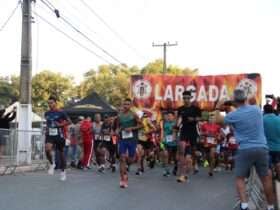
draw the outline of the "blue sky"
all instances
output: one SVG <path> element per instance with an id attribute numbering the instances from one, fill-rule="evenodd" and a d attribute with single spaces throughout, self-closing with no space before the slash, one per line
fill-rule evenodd
<path id="1" fill-rule="evenodd" d="M 129 44 L 130 48 L 122 42 L 105 26 L 78 0 L 48 0 L 59 9 L 61 13 L 99 45 L 120 61 L 128 64 L 142 66 L 155 59 L 162 57 L 162 48 L 152 48 L 152 42 L 159 43 L 168 41 L 173 42 L 178 42 L 178 46 L 168 48 L 167 55 L 167 63 L 185 67 L 198 68 L 201 75 L 257 72 L 263 75 L 263 92 L 280 95 L 279 83 L 275 73 L 280 69 L 280 2 L 276 0 L 148 0 L 83 0 L 88 4 Z M 33 26 L 33 74 L 45 69 L 61 72 L 65 74 L 74 76 L 78 83 L 81 79 L 83 74 L 91 68 L 95 68 L 104 62 L 55 31 L 41 20 L 35 17 L 35 22 Z M 21 14 L 19 10 L 0 34 L 0 76 L 19 74 L 21 23 Z M 49 21 L 81 42 L 92 50 L 111 62 L 116 63 L 61 22 L 55 18 L 41 1 L 37 0 L 35 11 Z M 1 5 L 6 5 L 0 7 L 0 27 L 16 4 L 18 0 L 0 0 Z"/>

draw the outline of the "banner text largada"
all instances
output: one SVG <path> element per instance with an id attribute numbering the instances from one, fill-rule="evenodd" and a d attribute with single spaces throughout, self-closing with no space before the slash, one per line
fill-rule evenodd
<path id="1" fill-rule="evenodd" d="M 166 108 L 171 102 L 173 108 L 178 108 L 182 103 L 182 92 L 189 89 L 192 93 L 192 101 L 197 103 L 203 109 L 211 110 L 219 100 L 227 100 L 231 99 L 234 90 L 238 88 L 244 89 L 248 97 L 256 100 L 257 104 L 261 104 L 261 79 L 260 74 L 253 73 L 255 74 L 236 74 L 226 75 L 204 76 L 184 76 L 162 75 L 135 75 L 131 77 L 131 92 L 134 104 L 138 108 L 143 108 L 155 110 Z"/>

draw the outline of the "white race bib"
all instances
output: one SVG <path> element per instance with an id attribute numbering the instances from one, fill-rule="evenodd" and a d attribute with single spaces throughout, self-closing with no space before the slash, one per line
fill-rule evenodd
<path id="1" fill-rule="evenodd" d="M 110 135 L 104 135 L 103 137 L 104 141 L 110 141 L 111 139 Z"/>
<path id="2" fill-rule="evenodd" d="M 236 139 L 234 137 L 230 137 L 229 139 L 229 143 L 232 144 L 236 144 Z"/>
<path id="3" fill-rule="evenodd" d="M 127 132 L 129 131 L 122 131 L 122 138 L 124 139 L 133 138 L 133 132 L 131 131 Z"/>
<path id="4" fill-rule="evenodd" d="M 147 139 L 146 135 L 144 134 L 143 130 L 141 130 L 138 132 L 138 136 L 139 140 L 144 141 L 148 140 Z"/>
<path id="5" fill-rule="evenodd" d="M 65 145 L 68 146 L 71 144 L 71 141 L 68 139 L 65 140 Z"/>
<path id="6" fill-rule="evenodd" d="M 96 134 L 95 136 L 95 140 L 100 140 L 100 135 Z"/>
<path id="7" fill-rule="evenodd" d="M 168 143 L 173 142 L 173 135 L 167 135 L 166 138 L 166 142 Z"/>
<path id="8" fill-rule="evenodd" d="M 206 140 L 208 144 L 215 144 L 215 138 L 213 137 L 206 137 Z"/>
<path id="9" fill-rule="evenodd" d="M 58 128 L 49 128 L 49 136 L 57 136 L 58 134 Z"/>

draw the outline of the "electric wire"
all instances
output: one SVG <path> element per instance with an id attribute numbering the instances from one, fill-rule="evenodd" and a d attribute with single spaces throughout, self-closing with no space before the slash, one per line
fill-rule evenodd
<path id="1" fill-rule="evenodd" d="M 43 21 L 49 25 L 50 26 L 57 31 L 61 33 L 69 39 L 74 42 L 81 47 L 91 53 L 97 57 L 101 60 L 105 62 L 110 65 L 112 65 L 112 63 L 111 63 L 107 60 L 93 51 L 89 48 L 84 45 L 69 35 L 65 32 L 60 29 L 50 22 L 48 20 L 37 13 L 33 11 L 33 13 Z"/>
<path id="2" fill-rule="evenodd" d="M 118 39 L 130 49 L 139 57 L 144 60 L 145 60 L 144 56 L 140 55 L 138 51 L 130 44 L 115 30 L 95 11 L 92 7 L 83 0 L 80 0 L 80 1 L 89 11 L 105 25 Z"/>
<path id="3" fill-rule="evenodd" d="M 75 31 L 78 33 L 92 44 L 104 53 L 121 65 L 124 65 L 123 62 L 122 62 L 114 56 L 109 53 L 109 52 L 104 49 L 98 44 L 95 42 L 80 30 L 64 17 L 63 17 L 58 9 L 51 4 L 49 4 L 45 1 L 47 0 L 39 0 L 43 3 L 51 10 L 55 13 L 55 15 L 69 26 Z"/>
<path id="4" fill-rule="evenodd" d="M 0 28 L 0 32 L 4 30 L 4 29 L 7 25 L 14 15 L 18 8 L 21 3 L 21 1 L 19 0 L 16 6 L 12 11 L 10 15 L 9 15 L 7 19 Z"/>

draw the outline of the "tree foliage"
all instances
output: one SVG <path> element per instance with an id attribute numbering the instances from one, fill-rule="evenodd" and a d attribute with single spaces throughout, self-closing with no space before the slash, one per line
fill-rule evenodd
<path id="1" fill-rule="evenodd" d="M 88 95 L 93 91 L 96 92 L 108 102 L 113 105 L 116 106 L 120 105 L 122 99 L 129 96 L 130 76 L 133 74 L 139 74 L 140 70 L 134 66 L 130 68 L 126 66 L 120 65 L 119 66 L 115 65 L 102 65 L 96 70 L 91 70 L 85 74 L 85 78 L 83 82 L 79 85 L 78 89 L 79 97 L 84 97 Z"/>
<path id="2" fill-rule="evenodd" d="M 13 76 L 10 78 L 0 77 L 0 104 L 6 106 L 10 105 L 12 103 L 17 100 L 18 100 L 19 96 L 19 78 L 15 76 Z"/>
<path id="3" fill-rule="evenodd" d="M 55 96 L 59 101 L 59 106 L 64 106 L 64 105 L 70 97 L 76 95 L 75 89 L 73 87 L 74 85 L 73 78 L 68 76 L 63 76 L 62 74 L 53 72 L 51 71 L 45 70 L 35 75 L 32 79 L 32 96 L 33 110 L 40 113 L 46 111 L 47 107 L 47 101 L 50 96 Z"/>

